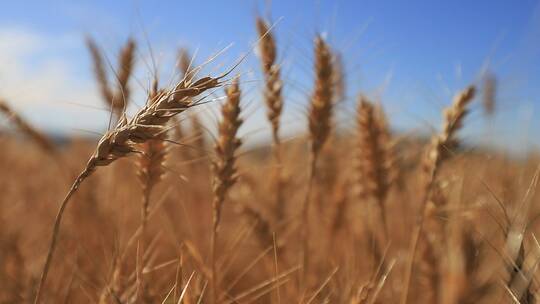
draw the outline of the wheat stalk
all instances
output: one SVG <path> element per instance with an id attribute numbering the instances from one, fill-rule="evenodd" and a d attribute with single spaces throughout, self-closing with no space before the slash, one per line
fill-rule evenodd
<path id="1" fill-rule="evenodd" d="M 275 164 L 275 169 L 272 183 L 275 187 L 275 215 L 277 219 L 281 219 L 284 214 L 283 181 L 282 175 L 281 142 L 279 134 L 280 123 L 280 119 L 283 108 L 283 101 L 282 92 L 283 84 L 280 73 L 280 66 L 277 62 L 277 49 L 275 39 L 271 31 L 269 25 L 260 17 L 256 19 L 256 25 L 259 36 L 259 43 L 260 57 L 265 78 L 264 99 L 267 110 L 267 117 L 271 124 L 272 136 L 272 151 Z"/>
<path id="2" fill-rule="evenodd" d="M 423 182 L 421 198 L 421 208 L 418 222 L 413 233 L 410 256 L 405 274 L 405 281 L 406 291 L 402 294 L 401 303 L 406 303 L 416 248 L 424 227 L 424 218 L 432 216 L 435 209 L 432 202 L 434 190 L 439 188 L 435 183 L 441 164 L 451 156 L 450 151 L 458 146 L 457 132 L 462 128 L 464 118 L 468 112 L 467 107 L 474 97 L 475 89 L 473 86 L 469 86 L 455 96 L 451 106 L 445 109 L 443 113 L 444 119 L 442 131 L 437 135 L 433 136 L 422 163 L 422 173 L 424 177 Z M 433 251 L 435 250 L 433 242 L 429 240 L 425 240 L 422 244 L 422 255 L 427 266 L 425 272 L 432 278 L 437 275 L 438 269 L 438 262 L 434 260 L 436 256 Z M 437 297 L 439 287 L 438 279 L 431 283 L 433 292 Z"/>
<path id="3" fill-rule="evenodd" d="M 192 138 L 193 142 L 194 150 L 193 148 L 192 153 L 195 159 L 201 159 L 205 156 L 205 152 L 207 149 L 207 143 L 205 137 L 205 130 L 200 118 L 196 113 L 191 113 L 189 117 L 191 125 L 191 133 L 190 137 Z"/>
<path id="4" fill-rule="evenodd" d="M 38 287 L 34 303 L 39 303 L 55 249 L 61 222 L 64 211 L 72 196 L 86 178 L 92 174 L 98 167 L 107 166 L 120 158 L 125 157 L 133 153 L 140 153 L 136 146 L 160 136 L 166 131 L 166 125 L 170 119 L 197 104 L 193 99 L 208 90 L 222 85 L 221 79 L 228 74 L 225 74 L 216 78 L 205 77 L 193 82 L 184 79 L 171 90 L 155 96 L 156 101 L 148 103 L 129 120 L 123 115 L 114 129 L 110 130 L 100 139 L 94 152 L 88 161 L 85 167 L 75 180 L 60 206 L 54 222 L 50 244 Z"/>
<path id="5" fill-rule="evenodd" d="M 301 252 L 303 265 L 302 276 L 302 281 L 304 286 L 308 272 L 309 260 L 308 256 L 310 233 L 309 223 L 310 205 L 310 195 L 316 169 L 318 157 L 324 144 L 327 140 L 331 129 L 331 122 L 333 106 L 333 70 L 332 54 L 330 48 L 321 36 L 317 36 L 315 40 L 315 61 L 314 65 L 315 75 L 315 84 L 313 93 L 310 104 L 308 121 L 309 137 L 309 141 L 311 146 L 310 155 L 310 168 L 308 180 L 308 187 L 305 199 L 302 206 L 302 222 L 301 237 L 303 244 Z"/>
<path id="6" fill-rule="evenodd" d="M 482 103 L 484 110 L 485 115 L 488 117 L 492 117 L 495 112 L 496 100 L 497 84 L 497 80 L 495 76 L 491 73 L 487 73 L 483 78 L 483 90 Z"/>
<path id="7" fill-rule="evenodd" d="M 194 75 L 190 72 L 192 63 L 191 60 L 191 56 L 187 48 L 179 48 L 177 55 L 177 69 L 179 73 L 179 78 L 182 79 L 188 77 L 193 77 Z M 185 131 L 182 126 L 182 121 L 177 118 L 175 118 L 173 122 L 175 129 L 175 139 L 179 142 L 183 144 L 186 140 L 188 136 L 185 133 Z M 179 155 L 181 160 L 186 161 L 194 159 L 198 159 L 200 157 L 200 153 L 193 153 L 194 151 L 185 147 L 181 146 L 179 150 Z M 190 117 L 193 123 L 193 118 L 196 114 L 191 112 Z M 199 120 L 196 122 L 200 124 Z M 190 166 L 194 164 L 190 164 L 189 168 Z M 196 147 L 199 148 L 203 147 Z"/>
<path id="8" fill-rule="evenodd" d="M 219 134 L 215 148 L 216 157 L 212 163 L 212 169 L 214 174 L 213 185 L 213 191 L 214 197 L 212 205 L 213 214 L 212 221 L 213 221 L 211 239 L 212 292 L 213 303 L 217 302 L 217 288 L 219 288 L 219 282 L 216 270 L 216 245 L 223 204 L 226 196 L 230 188 L 234 185 L 237 180 L 236 157 L 235 153 L 241 144 L 241 140 L 237 136 L 237 132 L 243 121 L 240 117 L 240 96 L 241 94 L 237 77 L 232 84 L 226 89 L 227 101 L 223 105 L 221 111 L 222 115 L 222 119 L 219 125 Z"/>
<path id="9" fill-rule="evenodd" d="M 141 144 L 139 149 L 142 153 L 139 154 L 138 168 L 139 169 L 137 174 L 143 188 L 143 203 L 141 215 L 142 215 L 142 222 L 143 232 L 147 220 L 149 209 L 149 201 L 152 190 L 156 184 L 158 184 L 165 174 L 164 165 L 167 153 L 167 147 L 165 142 L 167 133 L 163 132 Z M 158 94 L 164 94 L 159 92 L 154 87 L 147 102 L 156 102 Z"/>
<path id="10" fill-rule="evenodd" d="M 139 169 L 137 173 L 142 187 L 143 195 L 141 210 L 141 232 L 140 236 L 141 242 L 141 252 L 145 252 L 146 244 L 146 238 L 148 217 L 151 193 L 155 185 L 159 183 L 165 174 L 164 165 L 167 154 L 167 146 L 165 141 L 167 136 L 167 132 L 163 132 L 154 138 L 148 140 L 140 145 L 140 151 L 138 165 Z M 147 102 L 156 102 L 158 94 L 163 94 L 163 92 L 159 92 L 157 79 L 155 79 Z M 144 293 L 146 288 L 142 272 L 138 274 L 140 287 L 138 290 Z"/>
<path id="11" fill-rule="evenodd" d="M 338 103 L 344 101 L 346 98 L 346 84 L 344 66 L 342 54 L 336 51 L 334 53 L 334 64 L 333 79 L 332 83 L 334 84 L 334 90 L 335 102 Z"/>
<path id="12" fill-rule="evenodd" d="M 462 127 L 464 119 L 468 112 L 467 107 L 474 97 L 475 89 L 471 86 L 456 95 L 451 106 L 443 111 L 444 121 L 442 131 L 439 135 L 432 138 L 431 146 L 429 147 L 424 159 L 423 170 L 426 179 L 424 183 L 422 209 L 422 217 L 420 225 L 420 234 L 424 226 L 424 219 L 429 219 L 433 227 L 431 234 L 421 239 L 423 244 L 422 255 L 424 263 L 424 273 L 428 274 L 429 282 L 434 300 L 438 301 L 440 294 L 440 253 L 440 249 L 446 245 L 442 233 L 444 229 L 433 216 L 437 209 L 437 205 L 444 205 L 446 200 L 440 190 L 440 186 L 435 182 L 442 163 L 448 159 L 451 155 L 451 151 L 459 146 L 459 142 L 457 138 L 457 133 Z"/>

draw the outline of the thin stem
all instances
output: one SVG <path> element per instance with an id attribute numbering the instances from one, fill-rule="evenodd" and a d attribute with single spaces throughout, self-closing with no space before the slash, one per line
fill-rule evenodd
<path id="1" fill-rule="evenodd" d="M 39 304 L 42 294 L 42 289 L 45 284 L 52 260 L 53 255 L 55 250 L 60 228 L 61 221 L 66 207 L 70 200 L 70 199 L 85 179 L 93 172 L 94 166 L 87 166 L 79 175 L 74 182 L 71 187 L 61 204 L 56 216 L 52 232 L 52 236 L 43 270 L 41 274 L 40 280 L 37 291 L 36 296 L 34 300 L 34 304 Z"/>
<path id="2" fill-rule="evenodd" d="M 223 198 L 219 197 L 216 197 L 213 202 L 213 223 L 211 237 L 211 271 L 212 275 L 211 280 L 211 291 L 212 303 L 217 303 L 217 289 L 219 285 L 216 268 L 216 250 L 218 231 L 220 219 L 220 209 L 223 203 Z"/>
<path id="3" fill-rule="evenodd" d="M 302 254 L 302 264 L 303 266 L 301 282 L 301 287 L 307 287 L 306 280 L 308 274 L 309 260 L 308 255 L 309 247 L 310 229 L 309 224 L 310 202 L 310 198 L 312 190 L 315 174 L 316 167 L 318 158 L 318 153 L 314 153 L 311 158 L 310 165 L 310 170 L 309 175 L 308 186 L 304 202 L 302 208 L 302 218 L 303 224 L 302 233 L 301 238 L 302 236 L 303 247 L 301 252 Z"/>
<path id="4" fill-rule="evenodd" d="M 282 166 L 281 143 L 278 134 L 274 132 L 273 137 L 272 151 L 274 162 L 274 184 L 276 193 L 275 196 L 275 215 L 276 219 L 281 220 L 284 215 L 284 204 L 283 189 Z"/>
<path id="5" fill-rule="evenodd" d="M 148 220 L 149 208 L 151 189 L 147 183 L 145 188 L 143 192 L 143 201 L 141 211 L 141 233 L 139 236 L 140 252 L 140 257 L 139 261 L 143 264 L 138 267 L 138 292 L 137 297 L 145 299 L 146 293 L 146 288 L 143 276 L 144 262 L 143 258 L 147 248 L 147 226 Z"/>
<path id="6" fill-rule="evenodd" d="M 378 204 L 380 215 L 381 220 L 383 228 L 383 234 L 384 238 L 383 243 L 381 248 L 382 248 L 386 247 L 389 240 L 389 230 L 387 221 L 386 212 L 385 200 L 380 198 L 378 198 Z"/>

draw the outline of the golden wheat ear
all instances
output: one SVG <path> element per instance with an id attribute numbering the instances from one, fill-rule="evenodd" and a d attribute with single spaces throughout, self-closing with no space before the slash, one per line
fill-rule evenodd
<path id="1" fill-rule="evenodd" d="M 118 116 L 125 111 L 131 96 L 131 91 L 129 87 L 129 81 L 132 76 L 134 68 L 135 62 L 135 57 L 136 45 L 135 41 L 131 38 L 129 38 L 126 43 L 124 47 L 120 50 L 119 59 L 118 69 L 117 74 L 117 81 L 118 83 L 116 92 L 114 95 L 112 103 L 113 110 L 117 113 Z"/>
<path id="2" fill-rule="evenodd" d="M 329 135 L 331 130 L 332 123 L 334 86 L 332 85 L 333 75 L 333 59 L 330 47 L 319 35 L 315 40 L 315 62 L 314 66 L 315 76 L 315 82 L 314 91 L 311 97 L 309 112 L 309 130 L 312 154 L 318 155 Z"/>
<path id="3" fill-rule="evenodd" d="M 355 184 L 357 188 L 357 199 L 361 201 L 366 199 L 375 201 L 378 207 L 384 234 L 384 238 L 388 241 L 388 229 L 386 204 L 385 202 L 391 187 L 394 180 L 393 154 L 390 139 L 390 135 L 382 108 L 376 106 L 364 96 L 360 95 L 357 108 L 357 130 L 358 136 L 357 145 L 355 151 L 355 173 L 356 177 Z M 383 248 L 386 245 L 381 244 Z"/>
<path id="4" fill-rule="evenodd" d="M 272 135 L 274 145 L 279 145 L 279 122 L 283 107 L 282 90 L 283 85 L 280 74 L 280 67 L 277 61 L 277 54 L 276 43 L 273 35 L 269 28 L 268 24 L 261 18 L 257 18 L 256 23 L 260 41 L 259 44 L 260 58 L 264 74 L 265 80 L 264 98 L 267 109 L 267 115 L 272 127 Z"/>
<path id="5" fill-rule="evenodd" d="M 86 44 L 92 57 L 94 74 L 100 90 L 103 100 L 107 105 L 112 106 L 113 94 L 112 90 L 110 89 L 106 70 L 101 51 L 98 46 L 96 42 L 90 37 L 86 37 Z"/>
<path id="6" fill-rule="evenodd" d="M 443 113 L 444 118 L 443 127 L 441 133 L 433 137 L 424 157 L 423 164 L 423 169 L 425 176 L 425 192 L 430 193 L 430 188 L 435 179 L 441 164 L 451 155 L 451 151 L 456 148 L 459 144 L 457 137 L 457 132 L 462 128 L 464 119 L 468 112 L 467 107 L 473 99 L 475 94 L 475 88 L 472 85 L 456 95 L 451 106 L 445 109 Z"/>
<path id="7" fill-rule="evenodd" d="M 135 41 L 131 38 L 128 39 L 125 45 L 120 51 L 118 63 L 118 69 L 116 77 L 117 83 L 116 90 L 111 89 L 108 78 L 106 66 L 103 59 L 102 53 L 97 44 L 91 37 L 86 37 L 86 43 L 92 58 L 95 77 L 101 92 L 102 98 L 106 105 L 110 107 L 112 111 L 118 120 L 120 119 L 127 106 L 127 103 L 130 98 L 130 89 L 128 85 L 134 69 L 136 45 Z"/>

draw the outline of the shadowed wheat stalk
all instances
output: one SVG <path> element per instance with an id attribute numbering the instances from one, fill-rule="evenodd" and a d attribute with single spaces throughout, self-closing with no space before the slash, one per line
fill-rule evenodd
<path id="1" fill-rule="evenodd" d="M 166 125 L 172 118 L 198 103 L 193 98 L 198 96 L 208 90 L 222 85 L 221 79 L 228 73 L 215 78 L 205 77 L 193 82 L 184 79 L 171 90 L 156 96 L 157 100 L 148 103 L 142 108 L 129 120 L 123 115 L 114 129 L 107 132 L 99 141 L 95 151 L 88 161 L 84 169 L 75 180 L 60 206 L 54 222 L 50 244 L 38 287 L 34 303 L 39 303 L 55 249 L 61 221 L 65 209 L 72 196 L 87 177 L 100 166 L 107 166 L 118 159 L 134 153 L 140 153 L 137 148 L 137 144 L 142 144 L 163 134 L 166 130 Z"/>
<path id="2" fill-rule="evenodd" d="M 214 173 L 213 188 L 214 197 L 212 205 L 213 215 L 212 219 L 211 250 L 212 284 L 212 303 L 217 303 L 217 290 L 219 287 L 219 281 L 216 270 L 216 245 L 223 204 L 230 188 L 234 185 L 237 180 L 236 157 L 235 153 L 241 144 L 241 140 L 237 136 L 237 132 L 243 121 L 240 117 L 240 96 L 241 94 L 237 77 L 226 90 L 227 100 L 223 105 L 221 111 L 222 115 L 222 119 L 219 125 L 219 134 L 215 148 L 216 158 L 212 163 L 212 168 Z"/>

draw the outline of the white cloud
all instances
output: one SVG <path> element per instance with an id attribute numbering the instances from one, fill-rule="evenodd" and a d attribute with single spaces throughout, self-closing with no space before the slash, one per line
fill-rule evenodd
<path id="1" fill-rule="evenodd" d="M 70 33 L 59 35 L 44 34 L 28 28 L 0 28 L 0 97 L 6 98 L 12 105 L 40 129 L 62 133 L 101 132 L 108 126 L 109 114 L 101 99 L 93 77 L 89 57 L 81 35 Z M 259 88 L 251 87 L 258 85 L 249 80 L 256 76 L 244 74 L 243 79 L 244 102 L 247 107 L 244 112 L 245 123 L 241 131 L 248 143 L 259 143 L 270 138 L 270 129 L 265 116 L 265 110 L 259 98 Z M 144 87 L 150 83 L 152 70 L 148 53 L 142 45 L 137 54 L 137 68 L 131 85 L 136 105 L 143 105 L 145 98 Z M 162 85 L 170 85 L 170 78 L 174 72 L 174 64 L 176 52 L 176 45 L 167 45 L 163 43 L 156 43 L 154 52 L 162 77 Z M 282 133 L 285 138 L 290 136 L 303 128 L 304 120 L 299 118 L 298 112 L 289 109 L 284 113 Z M 211 130 L 216 124 L 219 101 L 207 107 L 202 108 L 198 111 L 208 117 L 204 118 Z M 116 47 L 103 49 L 112 65 L 116 65 L 115 55 L 117 51 Z M 222 90 L 216 90 L 219 97 L 224 95 Z M 206 59 L 197 57 L 198 64 Z"/>
<path id="2" fill-rule="evenodd" d="M 92 80 L 90 67 L 83 67 L 89 70 L 87 75 L 80 75 L 80 58 L 72 55 L 74 50 L 81 54 L 86 55 L 82 39 L 77 39 L 77 35 L 68 34 L 56 36 L 42 34 L 38 32 L 24 28 L 2 28 L 0 32 L 0 96 L 8 100 L 14 107 L 40 127 L 51 130 L 70 129 L 78 129 L 97 130 L 106 118 L 106 114 L 98 111 L 90 111 L 82 106 L 78 107 L 70 104 L 99 105 L 99 99 Z"/>

